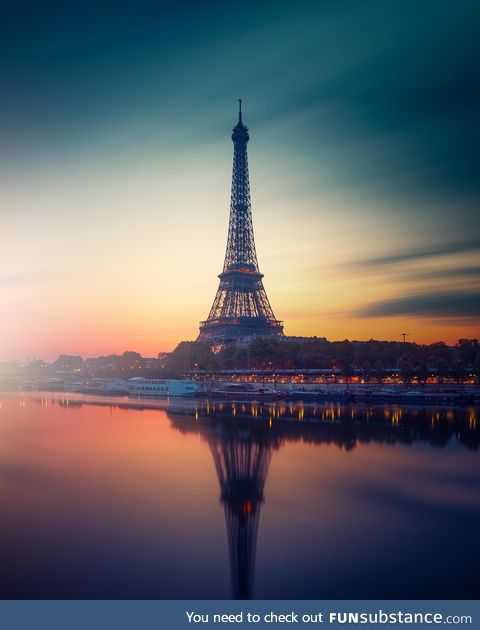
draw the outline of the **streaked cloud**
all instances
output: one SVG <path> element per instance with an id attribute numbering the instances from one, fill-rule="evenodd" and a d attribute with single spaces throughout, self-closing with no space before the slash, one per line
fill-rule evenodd
<path id="1" fill-rule="evenodd" d="M 476 265 L 471 266 L 457 267 L 447 268 L 443 267 L 439 269 L 420 270 L 412 271 L 404 276 L 406 278 L 412 281 L 444 280 L 448 279 L 467 280 L 480 280 L 480 266 Z"/>
<path id="2" fill-rule="evenodd" d="M 22 273 L 7 275 L 0 276 L 0 288 L 12 288 L 29 287 L 34 286 L 41 282 L 45 280 L 46 274 L 40 274 L 37 272 L 33 272 L 31 273 Z"/>
<path id="3" fill-rule="evenodd" d="M 357 268 L 374 268 L 400 264 L 425 259 L 447 256 L 453 254 L 460 254 L 480 251 L 480 237 L 475 237 L 470 239 L 458 242 L 446 242 L 434 245 L 426 245 L 420 248 L 376 257 L 357 260 L 347 265 Z"/>
<path id="4" fill-rule="evenodd" d="M 480 292 L 439 292 L 413 295 L 378 301 L 357 310 L 355 314 L 362 317 L 388 317 L 406 315 L 439 318 L 480 318 Z"/>

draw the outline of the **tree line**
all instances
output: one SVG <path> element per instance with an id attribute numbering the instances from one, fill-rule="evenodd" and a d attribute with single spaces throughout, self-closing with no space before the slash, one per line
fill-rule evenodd
<path id="1" fill-rule="evenodd" d="M 459 339 L 455 346 L 449 346 L 442 341 L 426 345 L 404 342 L 371 340 L 363 342 L 351 341 L 330 341 L 322 339 L 307 341 L 291 341 L 272 338 L 256 338 L 247 347 L 228 346 L 215 354 L 207 343 L 195 341 L 181 342 L 169 356 L 167 360 L 168 368 L 175 373 L 183 373 L 187 371 L 198 369 L 213 371 L 217 370 L 252 369 L 336 369 L 348 376 L 359 370 L 365 377 L 373 376 L 382 377 L 385 369 L 398 368 L 406 379 L 415 375 L 422 378 L 433 372 L 440 377 L 452 376 L 461 379 L 469 371 L 473 374 L 480 375 L 480 346 L 477 339 Z"/>
<path id="2" fill-rule="evenodd" d="M 271 338 L 256 338 L 247 346 L 227 346 L 216 353 L 208 343 L 197 341 L 183 341 L 170 353 L 165 353 L 159 358 L 144 358 L 139 353 L 131 351 L 83 360 L 80 356 L 61 355 L 52 365 L 40 360 L 29 365 L 26 371 L 31 374 L 76 372 L 86 376 L 129 378 L 133 376 L 144 376 L 152 378 L 178 377 L 195 370 L 219 371 L 223 370 L 266 369 L 335 369 L 347 377 L 359 372 L 366 379 L 384 377 L 386 369 L 398 369 L 403 379 L 408 380 L 415 377 L 423 381 L 430 373 L 442 378 L 449 377 L 459 381 L 470 375 L 480 381 L 480 347 L 478 339 L 461 339 L 452 347 L 441 341 L 426 345 L 406 342 L 369 340 L 365 341 L 329 341 L 325 339 L 314 339 L 305 341 Z"/>

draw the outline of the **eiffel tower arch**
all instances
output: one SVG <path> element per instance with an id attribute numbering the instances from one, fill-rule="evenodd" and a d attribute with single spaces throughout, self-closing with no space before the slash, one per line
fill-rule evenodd
<path id="1" fill-rule="evenodd" d="M 222 272 L 219 276 L 220 282 L 214 301 L 207 319 L 200 323 L 200 333 L 198 340 L 207 342 L 216 347 L 220 347 L 230 344 L 245 344 L 257 336 L 283 336 L 283 323 L 276 319 L 263 285 L 263 275 L 259 270 L 254 238 L 250 193 L 247 150 L 249 138 L 248 128 L 242 122 L 241 100 L 239 102 L 239 120 L 232 133 L 234 148 L 230 213 L 226 253 Z"/>

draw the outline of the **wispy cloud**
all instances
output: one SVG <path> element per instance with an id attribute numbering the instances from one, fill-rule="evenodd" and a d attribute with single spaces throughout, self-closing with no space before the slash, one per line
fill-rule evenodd
<path id="1" fill-rule="evenodd" d="M 0 288 L 28 288 L 47 284 L 60 279 L 65 279 L 70 276 L 69 272 L 57 265 L 44 263 L 33 270 L 34 265 L 32 263 L 32 270 L 5 274 L 0 274 Z"/>
<path id="2" fill-rule="evenodd" d="M 362 317 L 386 317 L 406 315 L 424 317 L 447 318 L 471 318 L 480 317 L 480 292 L 435 292 L 437 293 L 418 294 L 374 302 L 357 310 L 355 314 Z"/>
<path id="3" fill-rule="evenodd" d="M 412 272 L 404 274 L 404 277 L 410 280 L 419 280 L 423 281 L 428 280 L 443 280 L 447 279 L 480 280 L 480 266 L 473 265 L 469 266 L 447 268 L 433 269 L 421 271 L 413 270 Z"/>
<path id="4" fill-rule="evenodd" d="M 381 256 L 359 260 L 348 264 L 350 267 L 363 268 L 374 268 L 399 264 L 420 260 L 456 254 L 474 252 L 480 249 L 480 238 L 476 237 L 471 239 L 458 242 L 444 243 L 439 244 L 402 252 L 398 252 L 390 255 Z"/>
<path id="5" fill-rule="evenodd" d="M 0 288 L 9 288 L 28 287 L 36 285 L 44 279 L 45 275 L 38 272 L 28 273 L 12 274 L 8 275 L 0 276 Z"/>

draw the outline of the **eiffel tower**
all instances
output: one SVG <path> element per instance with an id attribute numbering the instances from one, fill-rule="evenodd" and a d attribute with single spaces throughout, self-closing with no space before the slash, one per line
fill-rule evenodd
<path id="1" fill-rule="evenodd" d="M 218 348 L 231 344 L 247 344 L 252 338 L 260 336 L 283 336 L 283 323 L 276 319 L 264 288 L 261 274 L 259 270 L 254 239 L 250 194 L 247 151 L 249 136 L 247 127 L 242 122 L 241 100 L 239 100 L 239 120 L 232 133 L 234 149 L 230 214 L 227 244 L 223 271 L 219 276 L 220 282 L 208 319 L 200 323 L 199 341 L 205 341 Z"/>

